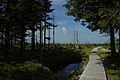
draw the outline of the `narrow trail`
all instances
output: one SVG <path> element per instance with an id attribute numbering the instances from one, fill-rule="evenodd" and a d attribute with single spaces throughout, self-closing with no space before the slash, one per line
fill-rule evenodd
<path id="1" fill-rule="evenodd" d="M 103 64 L 102 63 L 99 56 L 98 56 L 96 52 L 97 52 L 99 48 L 100 48 L 102 47 L 97 47 L 93 49 L 92 52 L 94 52 L 90 55 L 89 56 L 89 61 L 86 67 L 81 76 L 79 80 L 107 80 L 106 77 L 106 76 Z"/>

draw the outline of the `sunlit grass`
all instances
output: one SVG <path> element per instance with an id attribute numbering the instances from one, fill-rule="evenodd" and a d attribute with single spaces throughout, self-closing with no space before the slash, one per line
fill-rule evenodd
<path id="1" fill-rule="evenodd" d="M 118 52 L 117 55 L 115 58 L 111 56 L 111 51 L 109 50 L 109 46 L 107 47 L 103 47 L 99 49 L 98 53 L 102 60 L 103 60 L 104 66 L 106 70 L 108 76 L 108 80 L 120 80 L 120 64 L 119 66 L 120 57 L 119 59 L 120 54 Z"/>

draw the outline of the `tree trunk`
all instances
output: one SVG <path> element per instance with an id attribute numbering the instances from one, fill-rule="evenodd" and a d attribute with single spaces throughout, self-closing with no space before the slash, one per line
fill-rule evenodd
<path id="1" fill-rule="evenodd" d="M 119 34 L 118 32 L 119 38 L 119 46 L 118 49 L 120 54 L 120 28 L 119 30 Z"/>
<path id="2" fill-rule="evenodd" d="M 5 46 L 4 51 L 5 51 L 4 55 L 4 59 L 7 60 L 8 60 L 8 53 L 11 53 L 9 52 L 10 46 L 10 28 L 8 27 L 6 27 L 5 36 Z"/>
<path id="3" fill-rule="evenodd" d="M 8 50 L 9 50 L 10 46 L 10 33 L 9 26 L 6 30 L 5 35 L 5 49 Z"/>
<path id="4" fill-rule="evenodd" d="M 13 35 L 11 31 L 10 33 L 11 37 L 10 38 L 10 48 L 14 47 L 13 46 Z"/>
<path id="5" fill-rule="evenodd" d="M 115 34 L 114 36 L 115 32 L 114 34 L 114 28 L 110 28 L 110 38 L 111 50 L 111 56 L 114 57 L 115 57 L 116 52 L 115 43 Z"/>
<path id="6" fill-rule="evenodd" d="M 22 34 L 21 39 L 20 45 L 21 47 L 20 50 L 21 48 L 20 52 L 21 50 L 21 54 L 23 54 L 24 46 L 24 38 Z"/>
<path id="7" fill-rule="evenodd" d="M 41 20 L 40 22 L 40 51 L 41 51 L 43 40 L 43 27 L 42 29 L 43 25 Z"/>
<path id="8" fill-rule="evenodd" d="M 45 22 L 44 29 L 44 49 L 45 51 L 46 43 L 46 24 Z"/>
<path id="9" fill-rule="evenodd" d="M 48 33 L 49 37 L 48 41 L 49 39 L 48 46 L 50 46 L 50 36 L 51 38 L 50 33 L 50 25 L 48 28 Z"/>
<path id="10" fill-rule="evenodd" d="M 3 32 L 1 35 L 1 47 L 3 50 L 4 41 L 3 36 Z"/>
<path id="11" fill-rule="evenodd" d="M 32 49 L 33 53 L 35 49 L 35 31 L 36 30 L 32 29 Z"/>
<path id="12" fill-rule="evenodd" d="M 17 43 L 17 37 L 15 33 L 14 42 L 15 47 Z"/>

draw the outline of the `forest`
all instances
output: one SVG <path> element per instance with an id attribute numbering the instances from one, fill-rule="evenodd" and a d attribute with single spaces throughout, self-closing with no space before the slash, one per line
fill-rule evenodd
<path id="1" fill-rule="evenodd" d="M 91 31 L 95 31 L 99 30 L 101 34 L 102 33 L 106 33 L 109 37 L 110 35 L 110 44 L 60 44 L 56 44 L 54 39 L 55 37 L 55 29 L 57 26 L 55 23 L 54 19 L 54 9 L 51 8 L 52 4 L 52 1 L 48 0 L 0 0 L 0 80 L 54 80 L 66 80 L 66 78 L 57 75 L 57 72 L 70 64 L 75 63 L 79 63 L 83 62 L 83 66 L 84 64 L 85 66 L 88 61 L 88 57 L 94 47 L 103 46 L 103 48 L 107 48 L 111 52 L 99 52 L 105 66 L 107 72 L 110 77 L 116 77 L 116 76 L 113 75 L 117 75 L 117 79 L 118 80 L 120 79 L 119 77 L 120 73 L 119 74 L 120 67 L 119 63 L 120 51 L 120 25 L 119 27 L 120 21 L 120 1 L 118 0 L 108 0 L 110 1 L 102 0 L 68 0 L 66 4 L 64 6 L 68 10 L 67 15 L 69 16 L 73 16 L 75 21 L 80 22 L 84 26 L 91 30 Z M 50 35 L 46 36 L 48 30 L 49 32 L 51 28 L 53 32 L 53 39 L 52 43 L 50 43 L 51 39 Z M 119 37 L 116 41 L 115 34 L 118 34 Z M 36 31 L 39 31 L 40 33 L 36 35 Z M 53 13 L 52 17 L 51 18 L 50 13 Z M 29 36 L 30 40 L 29 42 L 28 38 Z M 36 37 L 39 36 L 39 39 Z M 76 49 L 76 45 L 78 46 Z"/>
<path id="2" fill-rule="evenodd" d="M 56 72 L 65 67 L 71 63 L 76 63 L 81 62 L 82 57 L 80 53 L 75 49 L 73 44 L 67 45 L 63 44 L 55 44 L 54 38 L 52 43 L 50 43 L 50 36 L 46 36 L 48 30 L 52 29 L 53 31 L 53 39 L 54 37 L 54 28 L 58 26 L 54 24 L 54 14 L 51 18 L 49 14 L 53 12 L 54 10 L 55 9 L 51 9 L 52 4 L 50 3 L 53 1 L 45 0 L 1 0 L 0 3 L 0 80 L 49 80 L 58 80 L 61 78 L 56 75 Z M 38 34 L 36 34 L 36 30 L 37 31 L 41 32 Z M 39 36 L 39 39 L 37 39 L 37 36 Z M 30 40 L 27 40 L 29 36 Z M 50 19 L 52 23 L 50 23 Z"/>

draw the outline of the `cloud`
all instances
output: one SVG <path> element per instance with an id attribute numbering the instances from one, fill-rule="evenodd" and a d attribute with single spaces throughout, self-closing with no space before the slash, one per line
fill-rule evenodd
<path id="1" fill-rule="evenodd" d="M 60 27 L 55 29 L 58 30 L 56 32 L 60 34 L 61 35 L 62 35 L 66 36 L 68 32 L 67 28 L 64 27 L 60 28 Z"/>
<path id="2" fill-rule="evenodd" d="M 64 35 L 67 35 L 67 29 L 64 27 L 62 27 L 62 31 Z"/>
<path id="3" fill-rule="evenodd" d="M 59 21 L 58 20 L 57 25 L 62 25 L 67 23 L 67 21 Z"/>
<path id="4" fill-rule="evenodd" d="M 58 27 L 57 26 L 56 30 L 59 31 L 62 29 Z"/>

